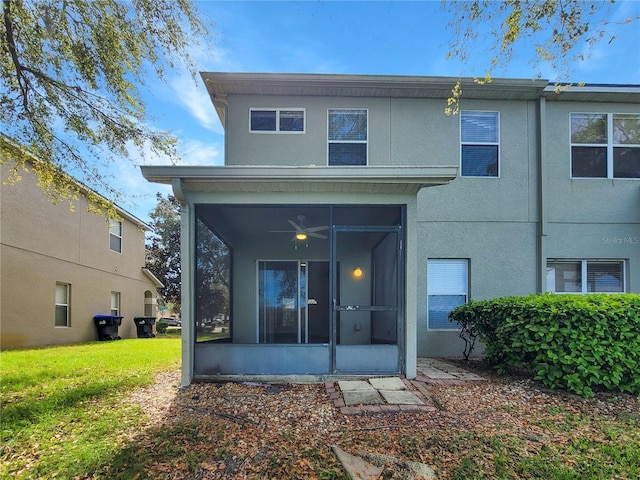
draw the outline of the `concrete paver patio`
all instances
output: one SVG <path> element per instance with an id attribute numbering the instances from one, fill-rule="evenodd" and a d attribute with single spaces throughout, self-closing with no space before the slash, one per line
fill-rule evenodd
<path id="1" fill-rule="evenodd" d="M 427 390 L 427 384 L 458 384 L 470 381 L 483 381 L 483 378 L 451 363 L 441 360 L 430 358 L 419 358 L 417 362 L 418 373 L 416 379 L 410 380 L 398 377 L 380 377 L 358 380 L 340 380 L 336 382 L 330 381 L 325 383 L 327 393 L 342 413 L 351 415 L 369 413 L 433 411 L 437 409 L 430 400 Z"/>

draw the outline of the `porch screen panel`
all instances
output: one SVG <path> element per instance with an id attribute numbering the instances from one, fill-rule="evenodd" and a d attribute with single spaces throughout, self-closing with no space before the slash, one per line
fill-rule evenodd
<path id="1" fill-rule="evenodd" d="M 398 301 L 398 273 L 397 234 L 388 234 L 384 240 L 378 244 L 373 253 L 373 270 L 374 274 L 373 297 L 373 305 L 380 306 L 397 307 Z M 372 311 L 372 343 L 397 344 L 397 310 Z"/>
<path id="2" fill-rule="evenodd" d="M 196 222 L 195 314 L 196 330 L 196 342 L 203 342 L 209 341 L 226 342 L 232 341 L 232 325 L 230 299 L 230 290 L 231 280 L 230 265 L 231 251 L 228 245 L 201 219 L 197 217 Z"/>

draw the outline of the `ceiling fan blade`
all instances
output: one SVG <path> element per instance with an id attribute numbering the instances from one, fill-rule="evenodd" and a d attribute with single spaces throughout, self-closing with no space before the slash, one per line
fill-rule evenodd
<path id="1" fill-rule="evenodd" d="M 324 239 L 328 238 L 327 236 L 322 234 L 316 233 L 311 232 L 307 231 L 307 236 L 312 237 L 321 238 L 319 239 Z"/>
<path id="2" fill-rule="evenodd" d="M 294 227 L 296 231 L 303 231 L 303 229 L 293 221 L 292 220 L 288 220 L 289 223 Z"/>
<path id="3" fill-rule="evenodd" d="M 308 228 L 304 231 L 309 232 L 317 232 L 323 230 L 329 229 L 329 226 L 315 226 L 317 227 L 312 227 Z"/>
<path id="4" fill-rule="evenodd" d="M 281 230 L 277 231 L 269 231 L 269 233 L 296 233 L 296 231 L 294 230 Z"/>

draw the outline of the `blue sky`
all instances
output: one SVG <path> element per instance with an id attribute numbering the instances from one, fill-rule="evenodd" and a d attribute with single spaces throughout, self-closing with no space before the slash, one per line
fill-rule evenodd
<path id="1" fill-rule="evenodd" d="M 486 46 L 479 42 L 472 60 L 466 63 L 446 58 L 452 36 L 447 26 L 450 20 L 441 9 L 439 1 L 356 1 L 348 2 L 310 0 L 304 1 L 198 1 L 199 8 L 216 24 L 211 28 L 212 40 L 207 51 L 199 50 L 193 53 L 203 71 L 358 74 L 461 76 L 483 76 L 487 65 Z M 224 160 L 224 133 L 200 78 L 195 81 L 186 71 L 169 74 L 166 84 L 150 80 L 146 97 L 151 127 L 171 131 L 180 139 L 179 150 L 183 158 L 181 165 L 222 165 Z M 619 27 L 614 24 L 610 27 L 618 36 L 612 43 L 602 42 L 581 62 L 575 64 L 571 80 L 576 82 L 640 84 L 640 21 L 631 26 Z M 170 193 L 170 187 L 148 183 L 136 167 L 124 163 L 116 166 L 124 191 L 138 192 L 132 204 L 122 203 L 122 207 L 145 221 L 155 204 L 155 192 Z M 539 74 L 553 81 L 557 75 L 548 65 L 534 68 L 530 65 L 531 51 L 518 51 L 509 68 L 494 71 L 494 77 L 533 78 Z M 614 22 L 640 15 L 640 0 L 617 0 L 605 18 Z M 167 159 L 150 157 L 138 160 L 138 164 L 167 165 Z"/>

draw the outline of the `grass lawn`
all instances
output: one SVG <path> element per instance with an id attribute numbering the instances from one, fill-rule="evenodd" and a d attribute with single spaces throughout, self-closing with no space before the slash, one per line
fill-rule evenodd
<path id="1" fill-rule="evenodd" d="M 5 350 L 1 354 L 1 367 L 2 371 L 0 395 L 1 405 L 0 478 L 86 478 L 103 465 L 106 459 L 116 456 L 121 448 L 123 433 L 144 424 L 146 419 L 139 406 L 121 403 L 121 398 L 134 388 L 151 383 L 155 373 L 180 368 L 180 337 L 157 337 L 152 339 L 128 339 L 111 342 L 94 342 L 86 344 L 32 349 Z"/>

